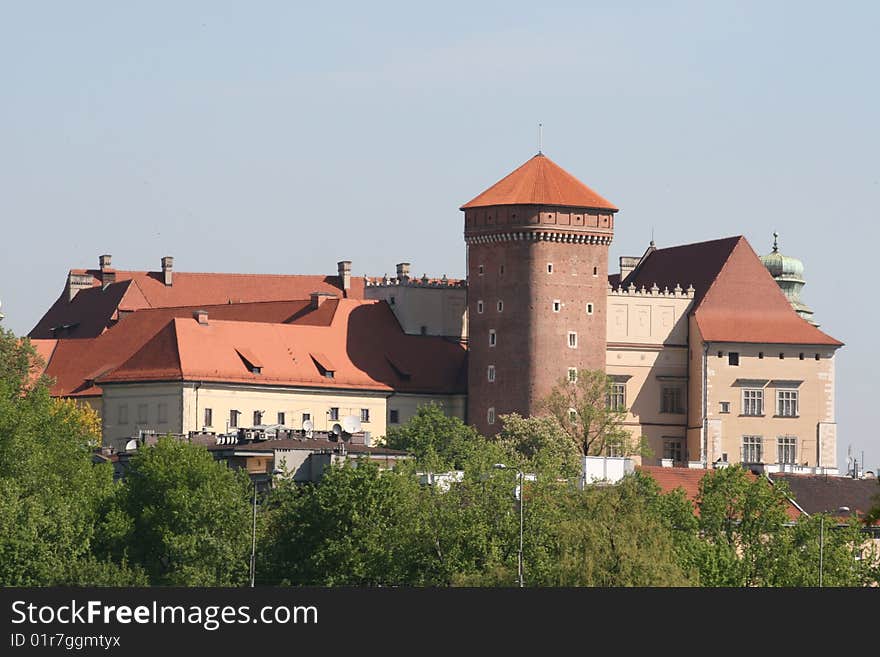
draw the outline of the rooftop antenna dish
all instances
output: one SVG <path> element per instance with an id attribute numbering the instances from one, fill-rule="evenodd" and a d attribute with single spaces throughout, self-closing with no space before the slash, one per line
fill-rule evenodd
<path id="1" fill-rule="evenodd" d="M 312 437 L 312 433 L 314 429 L 314 423 L 310 420 L 307 419 L 302 422 L 302 429 L 305 433 L 306 437 L 310 438 Z"/>
<path id="2" fill-rule="evenodd" d="M 331 433 L 337 437 L 339 437 L 342 433 L 342 426 L 338 423 L 336 423 L 332 426 Z"/>
<path id="3" fill-rule="evenodd" d="M 361 421 L 359 417 L 353 415 L 349 415 L 342 418 L 342 428 L 346 433 L 351 434 L 361 431 Z"/>
<path id="4" fill-rule="evenodd" d="M 128 441 L 127 441 L 124 448 L 125 451 L 133 451 L 138 449 L 138 443 L 136 439 L 132 439 Z"/>

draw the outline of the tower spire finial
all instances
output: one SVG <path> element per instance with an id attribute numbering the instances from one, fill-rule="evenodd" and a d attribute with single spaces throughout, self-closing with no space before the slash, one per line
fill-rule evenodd
<path id="1" fill-rule="evenodd" d="M 778 252 L 778 241 L 779 233 L 775 231 L 773 233 L 774 240 L 773 245 L 773 251 L 774 253 Z"/>
<path id="2" fill-rule="evenodd" d="M 542 123 L 538 123 L 538 155 L 542 154 Z"/>

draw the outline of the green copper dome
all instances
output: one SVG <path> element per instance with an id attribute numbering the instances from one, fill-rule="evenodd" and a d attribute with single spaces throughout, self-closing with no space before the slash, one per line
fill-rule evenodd
<path id="1" fill-rule="evenodd" d="M 805 284 L 803 263 L 797 258 L 786 256 L 779 252 L 778 243 L 779 233 L 773 232 L 774 241 L 772 253 L 760 257 L 761 261 L 776 281 L 797 313 L 811 323 L 818 326 L 812 319 L 813 311 L 800 300 L 800 292 Z"/>

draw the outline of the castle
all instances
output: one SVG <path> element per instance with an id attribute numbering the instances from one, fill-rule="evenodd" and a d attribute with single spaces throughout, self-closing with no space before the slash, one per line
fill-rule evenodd
<path id="1" fill-rule="evenodd" d="M 486 434 L 498 432 L 503 413 L 535 414 L 540 400 L 560 381 L 576 379 L 579 369 L 603 369 L 614 381 L 610 404 L 627 411 L 625 424 L 634 436 L 646 438 L 654 464 L 703 467 L 719 462 L 742 462 L 770 471 L 836 472 L 836 426 L 834 414 L 834 355 L 842 343 L 820 331 L 799 295 L 804 282 L 801 262 L 774 251 L 761 260 L 743 236 L 667 248 L 650 247 L 639 257 L 621 257 L 619 271 L 609 274 L 608 249 L 614 235 L 617 207 L 540 153 L 462 206 L 467 262 L 467 281 L 411 276 L 409 263 L 398 263 L 395 277 L 352 277 L 352 261 L 339 261 L 335 275 L 321 276 L 177 273 L 172 257 L 163 258 L 159 272 L 114 270 L 110 255 L 101 256 L 98 269 L 70 271 L 63 293 L 29 334 L 56 381 L 52 394 L 82 399 L 101 412 L 105 444 L 118 444 L 141 431 L 225 433 L 242 426 L 312 427 L 327 431 L 342 421 L 378 436 L 410 418 L 421 404 L 434 401 Z"/>

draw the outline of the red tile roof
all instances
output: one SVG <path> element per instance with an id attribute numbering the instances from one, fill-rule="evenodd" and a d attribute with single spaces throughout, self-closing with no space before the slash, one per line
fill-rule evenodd
<path id="1" fill-rule="evenodd" d="M 623 281 L 623 288 L 633 284 L 638 288 L 655 285 L 672 290 L 677 284 L 686 289 L 691 284 L 695 289 L 695 299 L 691 310 L 704 341 L 839 346 L 843 343 L 826 334 L 799 316 L 745 238 L 737 236 L 728 238 L 652 251 L 643 260 Z"/>
<path id="2" fill-rule="evenodd" d="M 618 208 L 545 156 L 539 153 L 508 175 L 464 205 L 460 209 L 498 205 L 549 205 L 610 210 L 616 212 Z"/>
<path id="3" fill-rule="evenodd" d="M 699 497 L 699 484 L 703 477 L 715 472 L 713 469 L 669 468 L 658 466 L 639 466 L 639 470 L 651 476 L 660 487 L 663 493 L 669 493 L 678 488 L 682 489 L 688 499 L 693 503 L 695 512 L 699 513 L 696 503 Z M 789 501 L 786 507 L 786 513 L 790 520 L 795 520 L 802 515 L 800 510 Z M 748 476 L 753 479 L 757 476 L 747 471 Z"/>
<path id="4" fill-rule="evenodd" d="M 92 275 L 93 287 L 79 291 L 71 302 L 64 291 L 61 295 L 28 335 L 32 338 L 50 339 L 56 337 L 86 338 L 99 336 L 118 316 L 119 311 L 190 306 L 279 301 L 308 298 L 312 292 L 323 292 L 343 297 L 338 276 L 201 273 L 174 272 L 171 287 L 164 284 L 161 272 L 116 271 L 115 282 L 102 288 L 99 270 L 73 270 L 74 273 Z M 353 277 L 347 298 L 364 299 L 364 278 Z M 54 334 L 51 329 L 71 324 L 70 329 Z"/>
<path id="5" fill-rule="evenodd" d="M 176 318 L 169 321 L 133 355 L 111 372 L 99 377 L 99 383 L 146 381 L 192 381 L 246 383 L 254 385 L 291 385 L 321 388 L 345 388 L 449 394 L 465 392 L 465 350 L 462 344 L 437 337 L 405 335 L 386 302 L 341 300 L 330 327 L 211 320 L 205 326 L 190 318 Z M 244 349 L 263 364 L 260 373 L 251 372 L 239 356 Z M 410 364 L 409 376 L 401 376 L 389 362 L 389 358 Z M 333 378 L 326 377 L 315 364 L 314 355 L 322 362 L 322 367 L 333 367 Z"/>
<path id="6" fill-rule="evenodd" d="M 50 343 L 55 347 L 45 373 L 56 380 L 50 392 L 57 396 L 99 396 L 102 390 L 93 381 L 96 377 L 118 366 L 128 359 L 175 317 L 191 318 L 196 310 L 208 311 L 209 322 L 220 319 L 278 323 L 307 324 L 318 326 L 330 326 L 336 302 L 332 300 L 325 301 L 318 310 L 311 309 L 309 300 L 213 305 L 140 310 L 124 316 L 98 337 L 60 340 L 31 340 L 40 350 L 48 351 Z"/>

